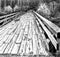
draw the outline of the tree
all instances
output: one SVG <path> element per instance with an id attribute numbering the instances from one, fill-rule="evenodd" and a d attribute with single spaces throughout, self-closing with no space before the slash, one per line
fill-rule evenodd
<path id="1" fill-rule="evenodd" d="M 31 0 L 29 4 L 30 8 L 34 10 L 36 10 L 39 3 L 39 0 L 32 0 L 34 1 Z"/>

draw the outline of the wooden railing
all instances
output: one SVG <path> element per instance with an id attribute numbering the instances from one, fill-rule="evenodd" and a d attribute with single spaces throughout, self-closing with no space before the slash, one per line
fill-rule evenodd
<path id="1" fill-rule="evenodd" d="M 1 18 L 0 21 L 0 27 L 4 26 L 6 24 L 11 21 L 19 15 L 21 13 L 13 13 L 8 15 L 2 16 L 0 18 Z"/>
<path id="2" fill-rule="evenodd" d="M 58 48 L 59 50 L 58 45 L 59 44 L 57 40 L 59 38 L 60 38 L 59 34 L 60 36 L 60 27 L 59 27 L 50 21 L 39 14 L 37 12 L 33 11 L 34 16 L 35 14 L 36 19 L 39 23 L 39 26 L 40 24 L 45 33 L 48 37 L 57 51 Z"/>
<path id="3" fill-rule="evenodd" d="M 8 17 L 16 14 L 17 13 L 10 13 L 12 14 L 3 15 L 5 16 L 0 16 L 0 20 Z"/>

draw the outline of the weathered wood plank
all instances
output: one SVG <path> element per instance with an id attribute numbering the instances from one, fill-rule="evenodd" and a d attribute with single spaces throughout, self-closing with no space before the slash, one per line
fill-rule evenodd
<path id="1" fill-rule="evenodd" d="M 55 34 L 55 37 L 57 37 L 57 33 L 45 22 L 43 22 L 47 27 L 54 36 Z"/>
<path id="2" fill-rule="evenodd" d="M 13 46 L 16 44 L 14 44 L 16 41 L 20 32 L 19 29 L 20 31 L 19 27 L 20 29 L 20 24 L 18 24 L 18 26 L 15 31 L 15 32 L 13 33 L 17 35 L 14 35 L 13 39 L 12 40 L 13 44 L 10 50 L 11 51 L 8 51 L 10 54 L 13 49 Z M 17 34 L 16 33 L 17 31 Z"/>
<path id="3" fill-rule="evenodd" d="M 49 47 L 46 37 L 45 37 L 43 29 L 39 26 L 39 23 L 36 19 L 37 26 L 39 27 L 38 32 L 40 32 L 40 34 L 42 37 L 42 39 L 40 38 L 42 41 L 43 42 L 44 41 L 46 43 L 43 43 L 47 46 L 44 47 L 47 48 L 49 51 Z"/>
<path id="4" fill-rule="evenodd" d="M 10 36 L 6 39 L 5 43 L 9 43 L 13 40 L 11 40 L 14 36 L 14 34 L 13 34 L 9 35 Z"/>
<path id="5" fill-rule="evenodd" d="M 32 53 L 33 51 L 33 43 L 32 45 L 33 41 L 31 40 L 29 40 L 29 50 L 30 54 L 34 54 Z"/>
<path id="6" fill-rule="evenodd" d="M 6 43 L 8 44 L 4 52 L 2 53 L 4 54 L 8 54 L 8 52 L 10 48 L 13 43 L 11 41 L 10 43 Z"/>
<path id="7" fill-rule="evenodd" d="M 32 33 L 32 22 L 30 20 L 29 27 L 28 38 L 31 39 L 32 39 L 33 34 Z"/>
<path id="8" fill-rule="evenodd" d="M 17 40 L 16 39 L 16 43 L 21 43 L 24 31 L 23 33 L 23 31 L 22 29 Z"/>
<path id="9" fill-rule="evenodd" d="M 9 36 L 8 39 L 5 42 L 8 43 L 13 40 L 14 37 L 17 31 L 17 30 L 20 30 L 18 28 L 19 25 L 18 26 L 16 25 L 17 26 L 10 31 L 11 33 L 8 34 Z M 17 38 L 20 31 L 18 31 Z M 14 33 L 11 32 L 14 30 Z M 15 29 L 15 30 L 14 29 Z"/>
<path id="10" fill-rule="evenodd" d="M 13 47 L 14 47 L 17 36 L 18 35 L 14 35 L 13 39 L 12 40 L 8 45 L 4 52 L 4 54 L 10 54 L 13 49 Z"/>
<path id="11" fill-rule="evenodd" d="M 13 33 L 17 28 L 18 25 L 16 25 L 11 29 L 10 30 L 8 33 L 9 34 Z"/>
<path id="12" fill-rule="evenodd" d="M 22 29 L 21 30 L 18 38 L 16 42 L 16 43 L 20 43 L 22 39 L 24 32 L 25 27 L 26 25 L 23 26 L 22 24 Z"/>
<path id="13" fill-rule="evenodd" d="M 19 52 L 20 55 L 24 55 L 26 53 L 25 49 L 26 51 L 26 40 L 22 40 L 22 44 L 21 42 Z"/>
<path id="14" fill-rule="evenodd" d="M 10 39 L 12 44 L 8 45 L 8 47 L 6 49 L 7 49 L 5 53 L 11 53 L 11 51 L 12 51 L 15 44 L 15 42 L 17 38 L 18 37 L 19 31 L 18 31 L 18 34 L 15 34 L 17 32 L 17 30 L 20 30 L 18 28 L 19 27 L 19 24 L 18 27 L 16 29 L 13 34 L 11 35 L 11 37 L 9 36 L 10 38 L 9 39 Z M 11 38 L 11 39 L 10 38 Z M 11 46 L 12 45 L 12 46 Z"/>
<path id="15" fill-rule="evenodd" d="M 55 32 L 54 33 L 58 39 L 59 37 L 60 39 L 60 27 L 59 27 L 47 19 L 38 14 L 38 13 L 34 12 L 36 15 L 37 13 L 37 16 L 41 18 L 41 20 L 42 20 L 48 24 Z M 50 28 L 49 27 L 49 29 L 50 29 Z"/>
<path id="16" fill-rule="evenodd" d="M 11 50 L 11 54 L 17 54 L 19 47 L 20 44 L 15 44 L 12 51 Z"/>
<path id="17" fill-rule="evenodd" d="M 35 37 L 36 39 L 35 31 L 33 28 L 33 38 L 32 36 L 33 44 L 33 54 L 36 55 L 37 47 L 36 46 L 36 42 Z M 34 26 L 32 27 L 34 28 Z"/>
<path id="18" fill-rule="evenodd" d="M 29 42 L 30 41 L 26 40 L 26 55 L 29 55 L 30 51 L 29 50 Z"/>
<path id="19" fill-rule="evenodd" d="M 44 55 L 48 55 L 48 52 L 44 49 L 46 48 L 43 48 L 41 40 L 39 38 L 39 46 L 40 46 L 39 50 L 39 54 Z"/>
<path id="20" fill-rule="evenodd" d="M 6 18 L 2 20 L 0 20 L 0 23 L 5 21 L 14 17 L 15 16 L 11 16 L 11 17 Z"/>
<path id="21" fill-rule="evenodd" d="M 8 52 L 8 53 L 12 53 L 10 52 L 12 51 L 16 41 L 17 37 L 17 35 L 15 35 L 12 40 L 12 44 Z"/>
<path id="22" fill-rule="evenodd" d="M 56 25 L 47 19 L 43 17 L 34 11 L 35 15 L 36 13 L 38 17 L 39 16 L 41 19 L 42 20 L 46 22 L 51 28 L 57 32 L 60 32 L 60 28 Z"/>
<path id="23" fill-rule="evenodd" d="M 0 35 L 4 33 L 4 31 L 7 31 L 5 30 L 9 28 L 10 29 L 14 27 L 16 25 L 14 21 L 13 21 L 8 24 L 2 27 L 1 26 Z"/>
<path id="24" fill-rule="evenodd" d="M 5 18 L 12 15 L 15 15 L 17 13 L 12 13 L 14 14 L 5 15 L 0 17 L 0 19 Z"/>
<path id="25" fill-rule="evenodd" d="M 52 43 L 57 50 L 57 42 L 53 36 L 50 32 L 44 25 L 38 17 L 36 15 L 37 21 L 38 19 L 40 23 L 43 28 L 47 34 Z"/>
<path id="26" fill-rule="evenodd" d="M 4 54 L 3 53 L 5 49 L 8 44 L 2 44 L 2 46 L 0 48 L 0 54 Z"/>
<path id="27" fill-rule="evenodd" d="M 7 33 L 8 33 L 9 29 L 5 29 L 7 30 L 0 36 L 0 41 L 3 40 L 3 39 Z"/>

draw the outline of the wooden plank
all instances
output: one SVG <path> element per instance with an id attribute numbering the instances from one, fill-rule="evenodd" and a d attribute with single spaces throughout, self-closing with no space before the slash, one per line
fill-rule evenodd
<path id="1" fill-rule="evenodd" d="M 18 26 L 15 31 L 11 36 L 9 36 L 10 37 L 9 39 L 10 39 L 9 41 L 7 40 L 8 42 L 10 42 L 10 40 L 11 40 L 12 44 L 8 45 L 8 47 L 6 48 L 6 52 L 5 53 L 11 53 L 12 50 L 15 44 L 16 39 L 16 40 L 20 31 L 19 31 L 19 23 Z M 17 34 L 15 34 L 17 32 Z M 18 33 L 17 30 L 18 30 Z M 11 38 L 11 39 L 10 39 Z M 12 45 L 12 46 L 11 46 Z"/>
<path id="2" fill-rule="evenodd" d="M 16 40 L 14 37 L 16 37 L 17 38 L 17 35 L 15 36 L 15 33 L 16 33 L 17 29 L 15 31 L 14 34 L 11 35 L 9 35 L 8 39 L 5 41 L 5 43 L 9 43 L 9 44 L 5 50 L 4 54 L 8 53 L 9 50 L 12 50 L 10 49 L 12 44 L 12 49 L 14 45 L 14 42 Z M 15 40 L 14 39 L 15 39 Z M 10 52 L 11 52 L 11 51 Z"/>
<path id="3" fill-rule="evenodd" d="M 54 31 L 58 33 L 59 31 L 60 33 L 60 28 L 56 25 L 47 19 L 38 14 L 37 12 L 33 11 L 35 14 L 41 18 L 41 20 L 45 21 Z"/>
<path id="4" fill-rule="evenodd" d="M 19 28 L 20 28 L 20 24 L 18 24 L 18 26 L 15 31 L 11 36 L 9 36 L 9 38 L 7 39 L 7 41 L 5 41 L 6 43 L 10 43 L 10 40 L 12 44 L 9 44 L 4 53 L 11 53 L 12 50 L 13 50 L 13 47 L 14 47 L 16 39 L 17 40 L 17 38 L 20 31 L 19 31 L 20 29 Z M 15 34 L 17 32 L 17 34 Z M 9 39 L 9 41 L 8 40 Z M 18 30 L 18 31 L 17 31 Z M 8 41 L 8 42 L 7 41 Z M 12 46 L 11 46 L 12 45 Z"/>
<path id="5" fill-rule="evenodd" d="M 29 55 L 30 51 L 29 50 L 29 42 L 30 41 L 26 40 L 26 53 L 25 51 L 26 55 Z"/>
<path id="6" fill-rule="evenodd" d="M 28 35 L 28 31 L 29 31 L 28 25 L 26 25 L 24 33 L 26 35 Z"/>
<path id="7" fill-rule="evenodd" d="M 12 40 L 12 44 L 8 52 L 6 53 L 10 54 L 13 49 L 13 48 L 15 44 L 16 38 L 17 40 L 17 35 L 15 35 Z"/>
<path id="8" fill-rule="evenodd" d="M 21 30 L 21 31 L 17 40 L 16 43 L 21 43 L 24 31 L 25 30 Z"/>
<path id="9" fill-rule="evenodd" d="M 5 49 L 8 44 L 2 44 L 2 46 L 0 48 L 0 54 L 4 54 L 3 53 Z"/>
<path id="10" fill-rule="evenodd" d="M 39 40 L 39 46 L 40 46 L 39 50 L 39 54 L 44 55 L 48 55 L 48 53 L 42 45 L 42 43 L 40 39 Z"/>
<path id="11" fill-rule="evenodd" d="M 36 44 L 37 52 L 36 54 L 40 54 L 38 53 L 42 50 L 39 50 L 40 48 L 38 44 L 38 42 L 40 45 L 41 46 L 43 47 L 40 49 L 44 49 L 45 47 L 44 43 L 45 45 L 44 39 L 41 32 L 39 31 L 39 27 L 40 26 L 36 25 L 35 30 L 35 40 Z M 40 39 L 41 43 L 40 43 L 39 42 Z M 45 52 L 47 53 L 46 50 Z M 41 53 L 42 53 L 42 52 L 41 51 Z M 44 56 L 44 53 L 43 54 Z"/>
<path id="12" fill-rule="evenodd" d="M 37 54 L 37 50 L 35 38 L 37 36 L 33 35 L 33 55 L 36 55 Z"/>
<path id="13" fill-rule="evenodd" d="M 42 34 L 43 33 L 44 33 L 43 29 L 41 28 L 38 21 L 36 19 L 36 23 L 38 28 L 38 33 Z"/>
<path id="14" fill-rule="evenodd" d="M 16 43 L 20 43 L 20 46 L 19 46 L 19 51 L 18 51 L 18 54 L 22 55 L 25 52 L 25 43 L 27 42 L 25 40 L 23 40 L 23 37 L 24 37 L 25 26 L 26 27 L 26 25 L 23 25 L 22 28 L 20 28 L 20 33 L 19 33 L 19 36 L 17 40 Z M 21 48 L 24 47 L 24 48 Z M 23 28 L 23 29 L 22 29 Z M 23 42 L 22 41 L 23 41 Z M 22 50 L 22 51 L 21 51 Z"/>
<path id="15" fill-rule="evenodd" d="M 46 40 L 45 36 L 44 36 L 42 28 L 39 26 L 39 24 L 36 19 L 36 20 L 37 25 L 40 31 L 37 32 L 40 32 L 40 33 L 38 33 L 39 36 L 38 36 L 37 41 L 39 42 L 37 44 L 38 46 L 37 47 L 38 47 L 38 54 L 41 54 L 41 55 L 48 55 L 48 53 L 46 51 L 44 46 L 44 44 L 48 45 L 48 44 L 46 44 L 46 42 L 45 43 L 43 41 Z M 48 46 L 47 48 L 49 48 Z M 36 30 L 37 31 L 37 29 Z M 39 43 L 39 45 L 38 44 Z M 40 34 L 40 35 L 39 34 Z M 43 51 L 44 50 L 44 51 Z"/>
<path id="16" fill-rule="evenodd" d="M 16 25 L 7 33 L 9 34 L 13 33 L 14 29 L 15 31 L 18 25 Z"/>
<path id="17" fill-rule="evenodd" d="M 16 42 L 17 43 L 21 43 L 24 32 L 25 27 L 26 25 L 23 26 L 22 24 L 22 28 L 19 34 L 19 36 Z"/>
<path id="18" fill-rule="evenodd" d="M 18 28 L 17 27 L 19 26 L 17 26 L 14 32 L 14 33 L 9 34 L 9 36 L 7 40 L 4 42 L 9 43 L 11 40 L 12 42 L 13 37 L 14 38 L 16 31 L 17 33 Z M 14 29 L 13 27 L 13 29 L 12 32 Z M 19 31 L 18 32 L 19 34 Z M 18 35 L 17 34 L 17 36 L 18 36 Z"/>
<path id="19" fill-rule="evenodd" d="M 49 51 L 49 46 L 47 42 L 47 40 L 44 34 L 44 32 L 40 26 L 39 27 L 39 22 L 36 20 L 37 25 L 39 28 L 39 31 L 37 31 L 41 33 L 39 33 L 42 37 L 42 39 L 40 38 L 43 42 L 44 41 L 46 46 L 45 46 Z"/>
<path id="20" fill-rule="evenodd" d="M 30 21 L 29 26 L 28 38 L 31 39 L 33 35 L 32 32 L 32 21 L 31 23 Z"/>
<path id="21" fill-rule="evenodd" d="M 5 21 L 14 17 L 15 16 L 11 16 L 11 17 L 6 18 L 2 20 L 0 20 L 0 23 Z"/>
<path id="22" fill-rule="evenodd" d="M 0 36 L 4 33 L 7 28 L 0 30 Z"/>
<path id="23" fill-rule="evenodd" d="M 47 34 L 52 43 L 57 50 L 57 42 L 53 36 L 50 32 L 44 25 L 38 17 L 36 15 L 37 21 L 38 19 L 40 23 L 43 28 Z"/>
<path id="24" fill-rule="evenodd" d="M 14 25 L 15 23 L 16 22 L 12 21 L 11 22 L 2 27 L 0 27 L 1 28 L 5 28 L 11 25 Z"/>
<path id="25" fill-rule="evenodd" d="M 9 42 L 11 43 L 6 43 L 8 44 L 4 52 L 2 53 L 4 54 L 8 54 L 8 52 L 10 48 L 13 43 L 14 42 Z"/>
<path id="26" fill-rule="evenodd" d="M 29 40 L 29 45 L 30 51 L 29 49 L 30 54 L 34 54 L 32 53 L 33 51 L 33 44 L 32 46 L 33 41 L 31 40 Z"/>
<path id="27" fill-rule="evenodd" d="M 47 27 L 50 31 L 51 33 L 57 37 L 57 33 L 45 22 L 43 22 Z"/>
<path id="28" fill-rule="evenodd" d="M 0 31 L 1 32 L 0 35 L 0 36 L 4 34 L 8 29 L 9 31 L 13 29 L 15 26 L 11 26 L 10 28 L 8 27 L 4 29 L 3 30 L 3 31 Z M 8 33 L 9 33 L 9 32 L 8 31 Z"/>
<path id="29" fill-rule="evenodd" d="M 6 39 L 8 39 L 9 35 L 5 35 L 5 36 L 0 42 L 1 43 L 5 43 Z"/>
<path id="30" fill-rule="evenodd" d="M 0 36 L 0 41 L 4 38 L 7 33 L 8 33 L 9 29 L 5 29 L 7 30 Z"/>
<path id="31" fill-rule="evenodd" d="M 0 37 L 0 43 L 2 43 L 6 41 L 7 38 L 8 40 L 9 35 L 7 34 L 8 32 L 9 31 L 5 31 L 9 29 L 7 29 L 4 31 L 4 34 L 0 35 L 1 39 Z"/>
<path id="32" fill-rule="evenodd" d="M 14 25 L 17 25 L 13 22 L 10 22 L 10 23 L 3 27 L 1 27 L 0 34 L 5 33 L 3 32 L 7 30 L 6 29 L 10 28 L 10 29 L 14 27 Z"/>
<path id="33" fill-rule="evenodd" d="M 2 25 L 0 26 L 2 27 L 12 21 L 13 20 L 9 19 L 5 21 L 4 21 Z"/>
<path id="34" fill-rule="evenodd" d="M 0 34 L 1 34 L 5 31 L 7 31 L 5 30 L 9 28 L 7 27 L 4 28 L 3 27 L 1 31 L 0 29 Z"/>
<path id="35" fill-rule="evenodd" d="M 13 40 L 11 40 L 14 36 L 16 34 L 13 34 L 9 35 L 10 36 L 6 39 L 5 43 L 9 43 Z"/>
<path id="36" fill-rule="evenodd" d="M 11 54 L 17 54 L 19 47 L 20 44 L 15 44 L 12 51 L 11 50 Z"/>
<path id="37" fill-rule="evenodd" d="M 26 25 L 27 24 L 23 24 L 22 22 L 22 29 L 25 29 Z"/>
<path id="38" fill-rule="evenodd" d="M 43 47 L 44 45 L 46 49 L 49 50 L 49 43 L 48 43 L 46 38 L 44 34 L 42 34 L 43 40 L 43 45 L 44 43 Z M 51 40 L 49 39 L 48 39 L 49 41 Z"/>
<path id="39" fill-rule="evenodd" d="M 24 55 L 26 51 L 25 52 L 26 48 L 25 45 L 26 47 L 26 40 L 22 40 L 22 44 L 21 42 L 19 52 L 20 55 Z"/>
<path id="40" fill-rule="evenodd" d="M 22 28 L 22 24 L 19 22 L 16 33 L 18 35 L 20 32 Z M 18 32 L 19 32 L 19 33 L 18 34 Z"/>
<path id="41" fill-rule="evenodd" d="M 28 39 L 28 35 L 29 29 L 29 25 L 30 24 L 26 25 L 24 32 L 24 38 L 23 36 L 24 41 L 26 39 Z"/>
<path id="42" fill-rule="evenodd" d="M 11 44 L 10 46 L 9 45 L 7 49 L 9 50 L 4 53 L 11 53 L 12 50 L 15 44 L 15 41 L 17 40 L 17 38 L 20 31 L 19 31 L 19 24 L 15 31 L 13 35 L 13 37 L 11 37 L 9 36 L 10 38 L 9 39 L 11 38 L 13 40 L 11 40 L 12 44 Z M 15 34 L 17 32 L 17 34 Z M 18 33 L 17 30 L 18 30 Z M 11 45 L 13 45 L 11 46 Z M 10 47 L 10 48 L 9 48 Z"/>
<path id="43" fill-rule="evenodd" d="M 32 36 L 33 44 L 33 55 L 36 55 L 37 50 L 36 43 L 36 38 L 35 40 L 36 37 L 35 32 L 34 25 L 32 25 L 33 27 L 32 31 L 33 29 L 33 38 Z"/>
<path id="44" fill-rule="evenodd" d="M 0 17 L 0 19 L 5 18 L 12 15 L 15 15 L 17 13 L 15 13 L 6 15 Z"/>
<path id="45" fill-rule="evenodd" d="M 9 17 L 2 20 L 0 20 L 0 24 L 1 22 L 5 22 L 3 24 L 8 20 L 15 17 L 18 17 L 16 16 L 20 14 L 14 14 L 16 15 L 9 16 Z"/>

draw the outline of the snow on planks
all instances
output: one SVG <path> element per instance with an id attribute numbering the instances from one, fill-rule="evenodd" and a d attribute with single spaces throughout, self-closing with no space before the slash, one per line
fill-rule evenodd
<path id="1" fill-rule="evenodd" d="M 19 55 L 24 55 L 25 54 L 25 55 L 30 55 L 30 54 L 37 55 L 37 54 L 48 55 L 48 52 L 46 50 L 44 44 L 48 42 L 46 42 L 46 38 L 45 38 L 45 42 L 42 42 L 44 39 L 43 36 L 40 35 L 42 32 L 39 31 L 38 29 L 41 29 L 36 25 L 36 20 L 34 16 L 31 12 L 30 13 L 27 13 L 23 15 L 20 17 L 20 20 L 16 23 L 14 22 L 13 25 L 12 25 L 12 22 L 9 25 L 5 26 L 5 28 L 1 29 L 1 31 L 3 31 L 5 33 L 0 35 L 0 37 L 2 37 L 1 41 L 0 42 L 1 46 L 0 46 L 0 54 L 19 54 Z M 4 37 L 2 37 L 4 35 Z M 10 26 L 12 26 L 10 27 Z M 6 29 L 6 28 L 8 28 Z M 9 29 L 7 30 L 7 29 Z M 1 42 L 3 42 L 1 43 Z M 38 27 L 38 28 L 37 28 Z M 4 31 L 5 31 L 5 32 Z M 38 44 L 39 43 L 39 44 Z"/>

